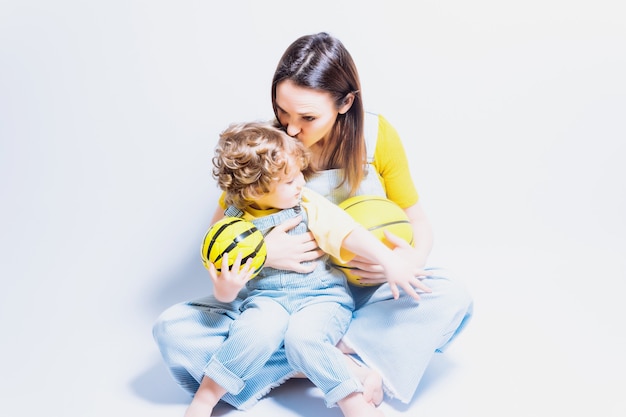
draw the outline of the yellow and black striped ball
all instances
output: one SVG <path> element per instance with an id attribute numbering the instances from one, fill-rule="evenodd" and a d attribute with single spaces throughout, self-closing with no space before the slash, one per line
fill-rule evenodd
<path id="1" fill-rule="evenodd" d="M 238 253 L 242 252 L 242 266 L 251 258 L 253 259 L 251 268 L 255 277 L 263 266 L 266 260 L 267 254 L 264 238 L 261 232 L 250 222 L 237 217 L 225 217 L 211 226 L 207 232 L 204 238 L 201 249 L 201 258 L 205 267 L 208 268 L 209 262 L 214 264 L 218 272 L 221 272 L 222 260 L 225 253 L 229 253 L 228 257 L 229 267 L 233 264 Z"/>
<path id="2" fill-rule="evenodd" d="M 352 197 L 339 204 L 339 207 L 343 209 L 353 218 L 359 223 L 371 232 L 388 247 L 393 248 L 393 245 L 384 237 L 384 229 L 413 245 L 413 229 L 408 217 L 402 208 L 392 201 L 382 196 L 366 195 Z M 345 273 L 349 282 L 354 285 L 359 286 L 366 286 L 366 284 L 361 284 L 358 277 L 350 272 L 355 269 L 342 264 L 337 258 L 331 258 L 331 262 Z"/>

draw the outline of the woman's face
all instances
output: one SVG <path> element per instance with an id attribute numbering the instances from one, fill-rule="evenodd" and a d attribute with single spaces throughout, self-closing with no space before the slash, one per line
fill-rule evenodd
<path id="1" fill-rule="evenodd" d="M 312 148 L 316 144 L 323 145 L 323 140 L 326 139 L 339 114 L 344 109 L 337 109 L 330 93 L 322 90 L 317 90 L 298 86 L 290 80 L 280 81 L 276 88 L 276 106 L 278 119 L 289 135 L 298 139 L 308 148 Z"/>

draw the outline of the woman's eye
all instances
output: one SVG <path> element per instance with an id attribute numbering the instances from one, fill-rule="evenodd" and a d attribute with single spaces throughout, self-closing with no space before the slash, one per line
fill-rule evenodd
<path id="1" fill-rule="evenodd" d="M 303 119 L 308 122 L 314 121 L 315 119 L 315 117 L 311 116 L 304 116 Z"/>

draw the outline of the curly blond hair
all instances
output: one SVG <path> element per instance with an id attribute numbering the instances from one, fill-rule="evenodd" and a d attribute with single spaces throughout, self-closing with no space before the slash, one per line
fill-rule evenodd
<path id="1" fill-rule="evenodd" d="M 300 141 L 287 135 L 284 131 L 267 122 L 249 122 L 232 124 L 221 133 L 212 161 L 213 165 L 212 173 L 218 185 L 225 193 L 225 203 L 244 210 L 252 204 L 256 198 L 270 191 L 272 184 L 289 174 L 290 169 L 301 169 L 307 178 L 312 172 L 309 162 L 309 152 Z"/>

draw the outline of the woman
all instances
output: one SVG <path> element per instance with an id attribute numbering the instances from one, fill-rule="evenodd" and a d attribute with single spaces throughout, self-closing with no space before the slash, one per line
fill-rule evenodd
<path id="1" fill-rule="evenodd" d="M 314 166 L 320 172 L 306 185 L 337 204 L 352 195 L 376 194 L 385 196 L 400 205 L 408 215 L 414 228 L 415 241 L 413 248 L 400 239 L 395 239 L 396 251 L 414 264 L 416 272 L 424 268 L 432 246 L 432 232 L 412 181 L 403 147 L 395 130 L 383 117 L 364 112 L 358 74 L 352 58 L 341 42 L 325 33 L 300 37 L 288 47 L 278 64 L 272 84 L 272 101 L 277 123 L 288 133 L 310 149 Z M 356 306 L 352 322 L 339 347 L 382 375 L 386 394 L 406 403 L 410 401 L 424 372 L 434 353 L 442 350 L 466 324 L 471 315 L 472 301 L 465 289 L 444 277 L 435 275 L 425 278 L 424 282 L 433 292 L 421 295 L 419 303 L 404 292 L 395 300 L 379 265 L 370 264 L 366 259 L 356 259 L 349 265 L 360 268 L 361 282 L 380 285 L 351 288 Z M 234 303 L 220 303 L 212 296 L 170 307 L 156 321 L 153 332 L 165 361 L 178 384 L 192 394 L 197 390 L 207 363 L 227 336 L 230 323 L 239 314 L 238 306 L 245 293 Z M 278 226 L 266 237 L 268 251 L 267 266 L 308 273 L 314 264 L 308 262 L 322 255 L 311 234 L 292 236 L 285 233 L 298 224 L 299 218 Z M 281 349 L 275 353 L 256 377 L 246 382 L 246 388 L 236 396 L 227 394 L 222 399 L 237 408 L 246 410 L 274 387 L 295 375 Z M 213 221 L 223 217 L 223 208 L 218 206 Z"/>

